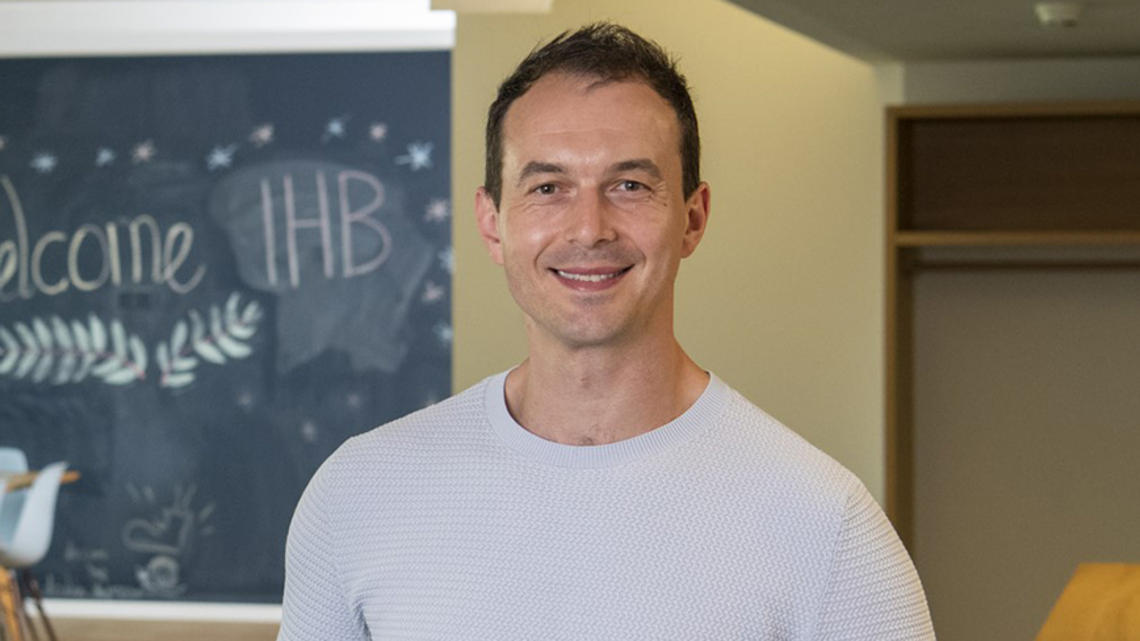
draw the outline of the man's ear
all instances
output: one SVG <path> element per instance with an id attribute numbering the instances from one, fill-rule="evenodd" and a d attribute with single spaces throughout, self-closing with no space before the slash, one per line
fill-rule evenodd
<path id="1" fill-rule="evenodd" d="M 682 241 L 682 257 L 688 257 L 694 252 L 706 229 L 710 212 L 710 201 L 711 197 L 709 185 L 705 182 L 701 182 L 686 202 L 686 227 Z"/>
<path id="2" fill-rule="evenodd" d="M 492 259 L 498 264 L 503 265 L 502 246 L 498 223 L 499 219 L 499 214 L 492 197 L 484 187 L 480 187 L 477 191 L 476 195 L 475 210 L 479 232 L 486 247 Z"/>

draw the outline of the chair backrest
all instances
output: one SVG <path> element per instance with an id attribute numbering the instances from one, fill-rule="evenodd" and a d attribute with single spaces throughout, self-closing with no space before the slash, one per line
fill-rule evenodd
<path id="1" fill-rule="evenodd" d="M 42 559 L 50 545 L 54 522 L 55 506 L 61 479 L 66 469 L 66 462 L 56 462 L 46 466 L 41 470 L 30 488 L 4 493 L 0 489 L 0 565 L 12 568 L 21 568 L 33 565 Z M 10 504 L 17 509 L 9 509 Z"/>
<path id="2" fill-rule="evenodd" d="M 0 447 L 0 474 L 22 473 L 27 471 L 28 467 L 25 453 L 20 449 L 13 447 Z"/>
<path id="3" fill-rule="evenodd" d="M 5 488 L 2 482 L 3 477 L 28 471 L 27 461 L 25 453 L 19 448 L 5 446 L 0 448 L 0 545 L 12 539 L 17 521 L 22 511 L 27 492 L 15 492 L 5 497 L 4 492 Z"/>

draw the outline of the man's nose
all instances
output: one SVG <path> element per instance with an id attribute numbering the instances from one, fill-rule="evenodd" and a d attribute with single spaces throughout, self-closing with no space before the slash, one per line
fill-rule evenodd
<path id="1" fill-rule="evenodd" d="M 567 230 L 568 240 L 585 247 L 591 247 L 614 240 L 616 236 L 616 231 L 612 224 L 612 217 L 613 213 L 608 203 L 602 195 L 590 190 L 577 198 L 569 213 L 570 217 Z"/>

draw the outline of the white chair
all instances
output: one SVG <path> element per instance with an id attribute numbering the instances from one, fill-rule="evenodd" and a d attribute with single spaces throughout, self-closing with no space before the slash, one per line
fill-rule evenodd
<path id="1" fill-rule="evenodd" d="M 22 450 L 12 447 L 0 447 L 0 475 L 5 475 L 26 472 L 28 468 L 25 454 Z"/>
<path id="2" fill-rule="evenodd" d="M 27 570 L 42 559 L 50 545 L 54 522 L 56 500 L 61 480 L 66 469 L 66 462 L 55 462 L 44 467 L 29 487 L 7 492 L 7 482 L 0 482 L 0 565 L 7 570 L 23 571 L 23 584 L 28 587 L 39 611 L 49 637 L 54 641 L 55 636 L 43 610 L 38 588 Z M 26 459 L 22 451 L 11 448 L 0 448 L 0 477 L 27 471 Z M 26 619 L 21 594 L 16 594 L 17 617 Z M 25 620 L 29 630 L 35 635 L 35 629 Z"/>

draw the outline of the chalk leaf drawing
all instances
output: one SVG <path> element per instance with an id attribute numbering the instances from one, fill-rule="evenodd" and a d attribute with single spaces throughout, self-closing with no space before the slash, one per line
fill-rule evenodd
<path id="1" fill-rule="evenodd" d="M 253 352 L 247 343 L 256 332 L 258 323 L 262 317 L 261 307 L 255 300 L 241 306 L 239 293 L 231 293 L 223 308 L 213 304 L 208 311 L 208 323 L 197 310 L 190 310 L 188 317 L 175 323 L 169 341 L 161 341 L 155 348 L 155 360 L 160 372 L 159 384 L 163 387 L 177 388 L 188 385 L 195 380 L 195 371 L 201 360 L 218 365 L 224 364 L 228 359 L 243 359 Z"/>
<path id="2" fill-rule="evenodd" d="M 26 378 L 35 383 L 49 382 L 56 385 L 79 382 L 93 376 L 110 385 L 123 385 L 136 381 L 144 380 L 147 367 L 147 349 L 138 336 L 127 332 L 119 320 L 112 320 L 109 324 L 94 315 L 90 315 L 86 324 L 78 320 L 65 321 L 55 315 L 47 319 L 35 317 L 26 322 L 18 321 L 12 324 L 12 331 L 0 324 L 0 374 L 20 379 Z"/>
<path id="3" fill-rule="evenodd" d="M 118 386 L 145 380 L 148 366 L 148 348 L 138 336 L 128 332 L 118 318 L 107 322 L 92 314 L 85 323 L 79 320 L 66 321 L 57 316 L 37 317 L 0 326 L 0 375 L 42 383 L 61 385 L 96 378 L 108 384 Z M 186 318 L 175 323 L 169 342 L 161 341 L 155 349 L 155 360 L 160 371 L 159 386 L 175 388 L 193 383 L 199 359 L 220 365 L 231 359 L 245 358 L 253 352 L 248 342 L 256 332 L 263 311 L 257 302 L 241 303 L 239 294 L 234 292 L 223 306 L 213 305 L 208 308 L 208 321 L 196 310 L 191 310 Z"/>

